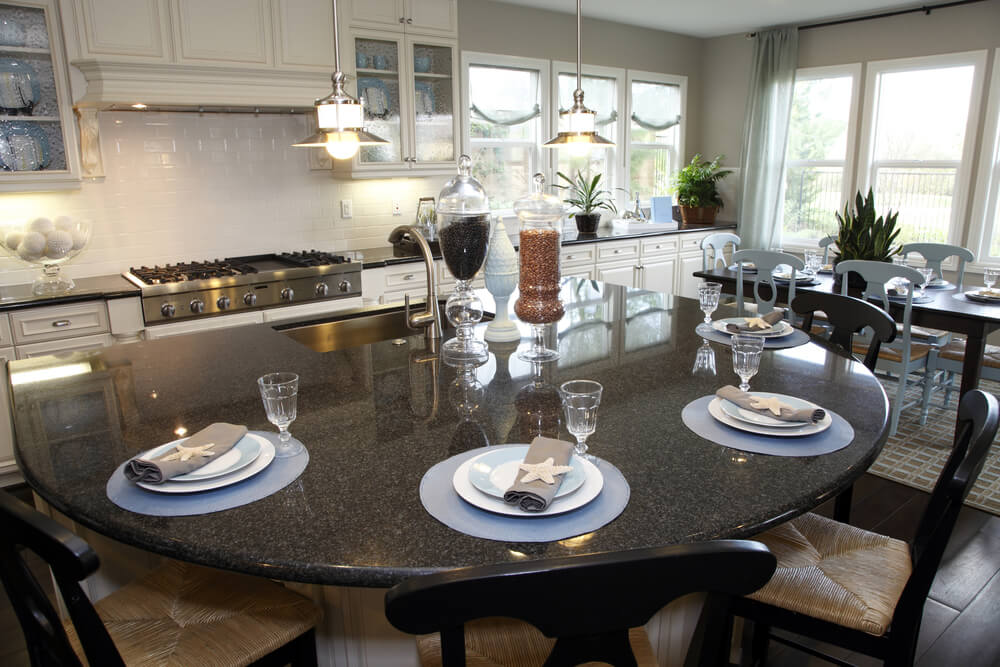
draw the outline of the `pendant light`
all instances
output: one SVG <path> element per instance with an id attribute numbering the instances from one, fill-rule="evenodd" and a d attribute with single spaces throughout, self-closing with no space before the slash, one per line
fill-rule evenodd
<path id="1" fill-rule="evenodd" d="M 584 103 L 584 92 L 582 88 L 582 79 L 581 8 L 582 0 L 577 0 L 577 59 L 576 88 L 573 94 L 574 102 L 570 110 L 560 111 L 560 118 L 563 122 L 564 130 L 559 132 L 556 137 L 545 143 L 544 146 L 549 148 L 568 147 L 574 156 L 586 155 L 593 148 L 610 148 L 614 143 L 598 135 L 596 129 L 596 112 L 587 108 Z"/>
<path id="2" fill-rule="evenodd" d="M 337 0 L 333 0 L 335 71 L 332 76 L 333 92 L 329 95 L 315 101 L 318 131 L 309 137 L 292 145 L 296 147 L 324 147 L 331 157 L 342 160 L 352 158 L 363 145 L 383 145 L 389 142 L 363 130 L 363 106 L 358 100 L 350 96 L 344 89 L 346 76 L 341 70 L 339 43 L 339 30 Z"/>

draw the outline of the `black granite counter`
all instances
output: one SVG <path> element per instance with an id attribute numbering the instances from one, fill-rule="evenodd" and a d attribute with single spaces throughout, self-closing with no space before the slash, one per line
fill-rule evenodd
<path id="1" fill-rule="evenodd" d="M 483 393 L 471 397 L 455 383 L 456 372 L 427 352 L 422 335 L 329 351 L 323 328 L 298 332 L 310 347 L 265 324 L 105 348 L 68 357 L 44 357 L 10 362 L 18 461 L 28 483 L 56 508 L 86 526 L 121 541 L 176 558 L 281 579 L 339 585 L 388 586 L 414 574 L 469 565 L 622 550 L 722 537 L 748 536 L 816 506 L 860 475 L 872 463 L 887 435 L 887 399 L 879 384 L 863 366 L 815 344 L 765 353 L 753 388 L 795 394 L 838 412 L 852 423 L 857 436 L 850 446 L 825 456 L 797 458 L 747 455 L 698 438 L 681 423 L 680 411 L 690 401 L 734 380 L 728 347 L 713 344 L 718 375 L 691 374 L 700 339 L 692 330 L 702 317 L 696 301 L 568 278 L 562 291 L 567 313 L 558 326 L 559 361 L 533 370 L 515 356 L 516 344 L 490 345 L 490 361 L 477 370 Z M 596 379 L 606 387 L 590 451 L 618 466 L 631 486 L 631 499 L 622 516 L 600 530 L 571 539 L 541 544 L 509 544 L 460 535 L 430 517 L 419 502 L 418 487 L 425 470 L 447 457 L 489 443 L 528 442 L 538 431 L 565 436 L 557 388 L 562 381 L 582 377 Z M 131 455 L 216 421 L 244 423 L 251 429 L 269 429 L 254 380 L 265 372 L 294 371 L 301 376 L 298 417 L 289 430 L 310 448 L 310 465 L 296 482 L 266 499 L 231 510 L 201 516 L 166 518 L 137 515 L 118 508 L 107 499 L 104 486 L 116 466 Z"/>
<path id="2" fill-rule="evenodd" d="M 16 310 L 22 308 L 61 304 L 98 299 L 109 299 L 139 296 L 140 289 L 120 275 L 109 275 L 83 278 L 74 278 L 75 288 L 68 293 L 55 295 L 36 295 L 32 293 L 32 283 L 6 286 L 0 286 L 0 311 Z"/>

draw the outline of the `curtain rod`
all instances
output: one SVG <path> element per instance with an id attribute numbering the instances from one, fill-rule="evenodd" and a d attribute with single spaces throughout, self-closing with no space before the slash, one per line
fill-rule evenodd
<path id="1" fill-rule="evenodd" d="M 906 9 L 875 14 L 840 19 L 817 23 L 798 26 L 798 31 L 839 25 L 857 22 L 891 17 L 913 13 L 923 13 L 929 16 L 934 10 L 970 4 L 982 2 L 986 0 L 954 0 L 954 1 L 932 5 L 928 5 Z M 755 37 L 757 32 L 746 33 L 746 39 Z"/>

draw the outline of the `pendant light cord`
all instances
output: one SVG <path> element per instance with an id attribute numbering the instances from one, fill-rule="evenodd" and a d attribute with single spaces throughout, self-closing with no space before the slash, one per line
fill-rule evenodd
<path id="1" fill-rule="evenodd" d="M 581 36 L 582 32 L 582 0 L 577 0 L 577 69 L 576 86 L 577 90 L 582 90 L 582 40 Z"/>
<path id="2" fill-rule="evenodd" d="M 339 21 L 337 4 L 337 0 L 333 0 L 333 24 L 334 36 L 335 58 L 335 72 L 341 72 L 341 65 L 339 45 Z"/>

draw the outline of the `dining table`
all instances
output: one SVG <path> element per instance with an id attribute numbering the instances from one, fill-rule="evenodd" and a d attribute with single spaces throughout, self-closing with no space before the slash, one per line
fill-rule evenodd
<path id="1" fill-rule="evenodd" d="M 853 429 L 841 449 L 814 456 L 766 455 L 725 446 L 692 432 L 681 417 L 686 406 L 728 384 L 738 384 L 728 345 L 705 340 L 694 331 L 704 316 L 696 300 L 583 279 L 565 278 L 560 293 L 566 314 L 550 328 L 560 359 L 543 365 L 519 359 L 519 343 L 489 343 L 488 361 L 475 367 L 444 364 L 434 342 L 419 332 L 372 342 L 340 344 L 329 335 L 331 321 L 307 321 L 258 325 L 113 346 L 97 350 L 11 361 L 9 367 L 18 465 L 39 500 L 82 530 L 148 553 L 289 582 L 336 587 L 382 589 L 417 575 L 464 567 L 629 550 L 721 538 L 747 538 L 812 509 L 851 485 L 877 457 L 888 435 L 888 400 L 880 384 L 864 366 L 824 342 L 809 340 L 793 348 L 765 350 L 751 388 L 807 399 L 838 415 Z M 465 535 L 437 520 L 424 508 L 419 490 L 426 473 L 437 464 L 478 448 L 531 441 L 538 434 L 568 439 L 559 390 L 561 382 L 583 378 L 599 381 L 604 389 L 588 452 L 619 470 L 629 490 L 621 515 L 596 530 L 552 541 L 510 541 Z M 309 463 L 293 482 L 254 502 L 227 509 L 179 516 L 154 516 L 124 509 L 108 498 L 109 480 L 129 457 L 215 422 L 243 424 L 253 431 L 275 431 L 266 419 L 256 378 L 277 370 L 300 375 L 297 416 L 288 429 L 308 449 Z M 731 307 L 720 307 L 715 318 L 735 315 Z M 377 312 L 401 315 L 401 309 L 387 306 Z"/>

